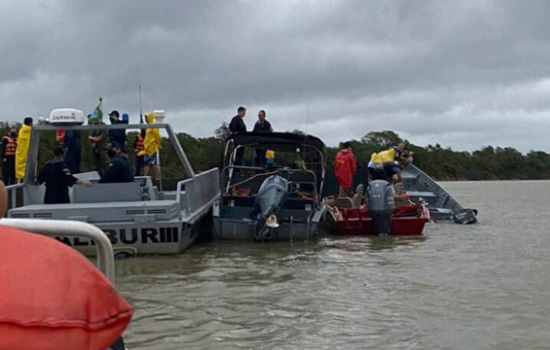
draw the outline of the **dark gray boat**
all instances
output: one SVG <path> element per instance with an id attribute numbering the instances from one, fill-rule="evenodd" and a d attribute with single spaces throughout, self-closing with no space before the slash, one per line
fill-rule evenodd
<path id="1" fill-rule="evenodd" d="M 213 209 L 214 223 L 214 239 L 231 240 L 283 241 L 312 239 L 319 235 L 319 223 L 324 213 L 324 206 L 319 199 L 324 181 L 326 162 L 325 145 L 321 140 L 313 136 L 307 136 L 290 133 L 244 133 L 231 136 L 228 140 L 224 157 L 225 166 L 222 172 L 221 182 L 221 197 L 215 204 Z M 275 160 L 273 165 L 252 166 L 250 159 L 257 152 L 261 153 L 266 151 L 274 152 Z M 237 153 L 244 151 L 245 158 L 244 165 L 235 164 Z"/>
<path id="2" fill-rule="evenodd" d="M 219 170 L 215 168 L 199 174 L 195 173 L 171 126 L 164 123 L 157 124 L 111 125 L 38 125 L 33 127 L 31 137 L 25 178 L 23 183 L 8 187 L 9 210 L 7 216 L 11 218 L 24 219 L 69 220 L 89 223 L 101 229 L 111 241 L 116 254 L 130 255 L 155 254 L 177 254 L 187 248 L 195 239 L 203 224 L 209 224 L 210 215 L 214 201 L 219 198 Z M 121 129 L 139 130 L 147 128 L 158 128 L 166 133 L 188 177 L 179 181 L 175 190 L 167 191 L 154 185 L 150 176 L 136 176 L 134 182 L 110 184 L 98 184 L 99 174 L 95 171 L 74 175 L 78 178 L 93 181 L 91 188 L 75 184 L 70 190 L 71 204 L 43 204 L 45 187 L 34 182 L 38 161 L 40 137 L 46 133 L 50 134 L 61 128 L 67 130 L 79 130 L 83 131 Z M 87 255 L 94 255 L 96 248 L 92 241 L 76 237 L 57 237 L 62 241 Z"/>
<path id="3" fill-rule="evenodd" d="M 435 221 L 450 221 L 460 224 L 472 224 L 477 222 L 477 210 L 466 208 L 462 205 L 440 185 L 417 167 L 410 163 L 403 171 L 403 178 L 406 190 L 412 201 L 416 203 L 425 202 L 430 211 L 431 218 Z"/>

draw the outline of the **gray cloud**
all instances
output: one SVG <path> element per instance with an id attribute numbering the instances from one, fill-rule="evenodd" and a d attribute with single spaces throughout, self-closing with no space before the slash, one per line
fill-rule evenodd
<path id="1" fill-rule="evenodd" d="M 106 109 L 120 109 L 135 115 L 138 111 L 137 85 L 143 85 L 143 105 L 145 109 L 167 109 L 170 121 L 179 129 L 198 136 L 208 136 L 223 120 L 229 121 L 238 105 L 248 106 L 247 124 L 252 127 L 257 109 L 266 109 L 273 124 L 278 130 L 307 129 L 333 144 L 345 139 L 358 138 L 371 130 L 394 129 L 416 144 L 439 143 L 468 151 L 489 144 L 517 147 L 524 151 L 531 149 L 548 149 L 545 132 L 548 128 L 550 77 L 550 44 L 546 38 L 550 28 L 548 2 L 544 1 L 368 1 L 293 0 L 277 1 L 147 1 L 5 0 L 0 7 L 0 50 L 3 54 L 3 63 L 0 67 L 0 95 L 6 119 L 18 120 L 25 115 L 44 115 L 54 108 L 70 105 L 90 112 L 101 94 Z"/>

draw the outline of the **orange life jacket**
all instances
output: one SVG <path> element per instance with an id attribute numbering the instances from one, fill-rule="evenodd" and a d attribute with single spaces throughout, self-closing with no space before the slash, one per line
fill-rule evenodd
<path id="1" fill-rule="evenodd" d="M 135 153 L 137 154 L 144 150 L 144 138 L 140 135 L 142 134 L 138 134 L 136 137 L 137 143 L 136 141 Z"/>
<path id="2" fill-rule="evenodd" d="M 11 156 L 15 156 L 17 146 L 16 141 L 12 138 L 9 136 L 7 135 L 2 138 L 7 140 L 7 142 L 5 150 L 5 155 L 6 157 Z"/>

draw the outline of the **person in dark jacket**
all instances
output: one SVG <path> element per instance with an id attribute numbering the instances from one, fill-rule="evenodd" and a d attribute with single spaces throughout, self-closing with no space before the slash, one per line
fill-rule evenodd
<path id="1" fill-rule="evenodd" d="M 112 142 L 107 145 L 106 149 L 108 155 L 111 160 L 104 174 L 99 181 L 99 183 L 113 183 L 134 182 L 134 174 L 128 158 L 126 154 L 122 153 L 121 145 L 115 142 Z"/>
<path id="2" fill-rule="evenodd" d="M 126 151 L 125 145 L 126 141 L 126 129 L 114 129 L 109 131 L 109 143 L 118 143 L 121 147 L 122 152 L 125 153 Z M 111 125 L 128 124 L 128 122 L 120 119 L 120 115 L 118 111 L 114 110 L 109 114 Z"/>
<path id="3" fill-rule="evenodd" d="M 246 114 L 246 108 L 242 107 L 238 107 L 238 112 L 236 116 L 234 116 L 229 125 L 229 129 L 232 134 L 239 133 L 247 131 L 246 125 L 243 120 Z M 236 151 L 234 165 L 237 166 L 241 166 L 244 153 L 244 148 L 240 148 Z M 235 169 L 235 174 L 239 173 L 239 169 Z"/>
<path id="4" fill-rule="evenodd" d="M 65 163 L 74 175 L 80 173 L 81 157 L 82 146 L 81 145 L 81 130 L 67 130 L 64 137 L 63 141 L 63 145 L 65 149 Z"/>
<path id="5" fill-rule="evenodd" d="M 253 132 L 262 133 L 267 133 L 272 132 L 272 128 L 270 123 L 266 119 L 266 114 L 264 110 L 260 110 L 258 113 L 258 120 L 255 124 Z M 267 162 L 266 157 L 266 149 L 255 149 L 255 167 L 265 167 Z"/>
<path id="6" fill-rule="evenodd" d="M 238 112 L 236 116 L 233 117 L 229 125 L 229 129 L 232 134 L 242 132 L 246 132 L 247 130 L 246 124 L 244 122 L 244 118 L 246 114 L 246 108 L 242 107 L 238 107 Z"/>
<path id="7" fill-rule="evenodd" d="M 9 133 L 2 138 L 0 153 L 0 156 L 2 160 L 2 177 L 4 184 L 8 186 L 16 183 L 15 168 L 15 157 L 17 146 L 17 133 L 15 129 L 11 129 Z"/>
<path id="8" fill-rule="evenodd" d="M 40 184 L 45 184 L 46 188 L 44 204 L 57 204 L 70 203 L 69 188 L 76 184 L 80 184 L 90 186 L 92 182 L 77 179 L 77 178 L 73 176 L 70 170 L 64 161 L 65 150 L 61 147 L 56 147 L 54 150 L 54 156 L 55 158 L 47 162 L 40 171 L 36 181 Z"/>

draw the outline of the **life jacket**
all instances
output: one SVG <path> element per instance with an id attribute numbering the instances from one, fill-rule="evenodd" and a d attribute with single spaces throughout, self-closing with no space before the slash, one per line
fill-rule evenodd
<path id="1" fill-rule="evenodd" d="M 381 164 L 394 161 L 395 157 L 396 157 L 396 153 L 395 149 L 392 148 L 378 153 L 374 153 L 371 155 L 371 159 L 370 161 L 374 164 Z"/>
<path id="2" fill-rule="evenodd" d="M 16 150 L 16 178 L 21 179 L 25 178 L 25 175 L 27 163 L 27 158 L 29 149 L 32 127 L 24 124 L 20 128 L 18 136 L 18 146 Z"/>
<path id="3" fill-rule="evenodd" d="M 2 242 L 0 246 L 0 279 L 2 283 L 0 290 L 0 349 L 21 350 L 106 349 L 120 336 L 133 316 L 133 308 L 116 290 L 103 274 L 89 261 L 74 249 L 54 239 L 4 226 L 0 226 L 0 238 Z"/>
<path id="4" fill-rule="evenodd" d="M 7 135 L 6 135 L 2 138 L 7 140 L 7 143 L 5 149 L 5 153 L 4 153 L 6 157 L 11 156 L 15 156 L 16 152 L 17 144 L 15 140 L 9 136 Z"/>
<path id="5" fill-rule="evenodd" d="M 145 147 L 144 146 L 144 138 L 140 135 L 142 134 L 137 134 L 136 138 L 136 142 L 135 153 L 138 154 L 143 151 L 144 151 Z"/>

